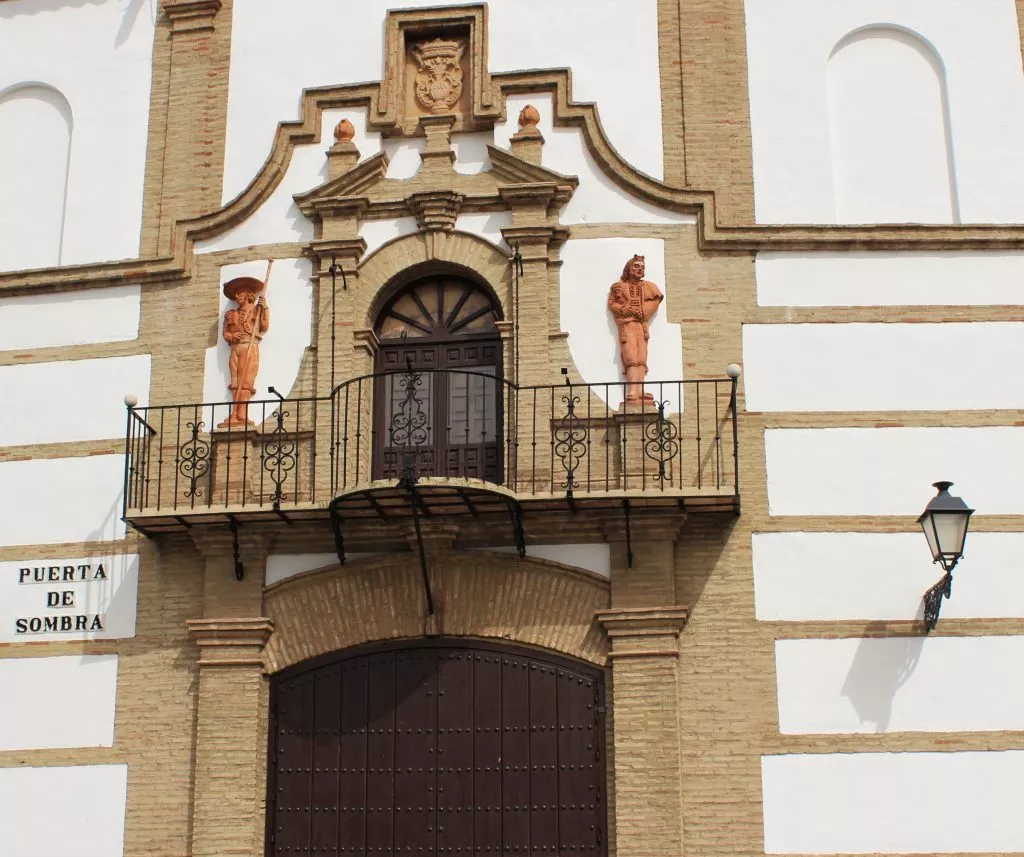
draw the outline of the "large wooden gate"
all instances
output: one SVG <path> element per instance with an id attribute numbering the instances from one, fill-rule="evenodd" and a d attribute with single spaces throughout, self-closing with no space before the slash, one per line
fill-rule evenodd
<path id="1" fill-rule="evenodd" d="M 519 647 L 437 638 L 400 646 L 392 645 L 358 649 L 295 668 L 272 680 L 267 855 L 451 855 L 606 854 L 603 673 L 597 668 Z"/>

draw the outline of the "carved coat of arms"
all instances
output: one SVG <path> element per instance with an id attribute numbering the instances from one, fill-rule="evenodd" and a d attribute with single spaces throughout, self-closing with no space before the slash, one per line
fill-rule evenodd
<path id="1" fill-rule="evenodd" d="M 455 40 L 435 39 L 417 44 L 413 50 L 413 55 L 418 65 L 418 69 L 415 80 L 415 95 L 420 104 L 432 113 L 443 113 L 448 111 L 457 103 L 462 92 L 463 82 L 463 72 L 460 62 L 465 49 L 464 45 Z"/>

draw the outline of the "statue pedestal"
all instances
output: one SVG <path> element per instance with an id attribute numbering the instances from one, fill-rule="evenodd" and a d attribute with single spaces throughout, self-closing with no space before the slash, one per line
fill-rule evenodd
<path id="1" fill-rule="evenodd" d="M 667 414 L 662 418 L 656 405 L 646 402 L 627 402 L 620 406 L 619 410 L 611 415 L 614 428 L 611 439 L 618 451 L 618 470 L 620 489 L 625 490 L 647 490 L 673 487 L 674 460 L 678 457 L 679 446 L 677 440 L 678 428 L 672 416 Z"/>
<path id="2" fill-rule="evenodd" d="M 211 501 L 215 504 L 225 504 L 231 506 L 259 503 L 261 499 L 259 495 L 261 468 L 261 436 L 257 426 L 250 424 L 246 426 L 218 427 L 211 432 L 213 467 Z"/>

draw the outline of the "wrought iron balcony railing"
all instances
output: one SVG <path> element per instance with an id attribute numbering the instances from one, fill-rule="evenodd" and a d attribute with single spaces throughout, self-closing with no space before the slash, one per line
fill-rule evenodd
<path id="1" fill-rule="evenodd" d="M 651 497 L 677 498 L 680 505 L 733 510 L 738 509 L 736 390 L 733 379 L 648 382 L 645 401 L 622 405 L 625 383 L 579 384 L 517 387 L 483 369 L 468 370 L 419 370 L 363 376 L 341 383 L 329 397 L 267 399 L 248 403 L 249 426 L 222 425 L 231 411 L 230 402 L 128 408 L 124 516 L 145 532 L 147 523 L 186 523 L 200 516 L 264 512 L 291 520 L 312 517 L 338 497 L 398 483 L 446 484 L 460 490 L 478 487 L 498 489 L 521 501 L 557 497 L 576 503 L 596 498 Z"/>

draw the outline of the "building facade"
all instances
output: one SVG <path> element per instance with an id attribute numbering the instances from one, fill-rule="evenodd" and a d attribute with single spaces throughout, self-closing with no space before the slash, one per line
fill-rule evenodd
<path id="1" fill-rule="evenodd" d="M 1024 589 L 1016 581 L 1024 508 L 1013 477 L 1024 456 L 1024 394 L 1014 372 L 1024 339 L 1024 77 L 1019 3 L 1009 0 L 634 0 L 503 0 L 464 4 L 243 0 L 0 0 L 0 386 L 8 405 L 0 436 L 0 853 L 22 857 L 586 853 L 598 855 L 961 854 L 992 857 L 1024 852 L 1024 697 L 1015 678 L 1024 659 Z M 942 479 L 977 510 L 951 595 L 929 629 L 923 595 L 941 578 L 916 521 Z"/>

